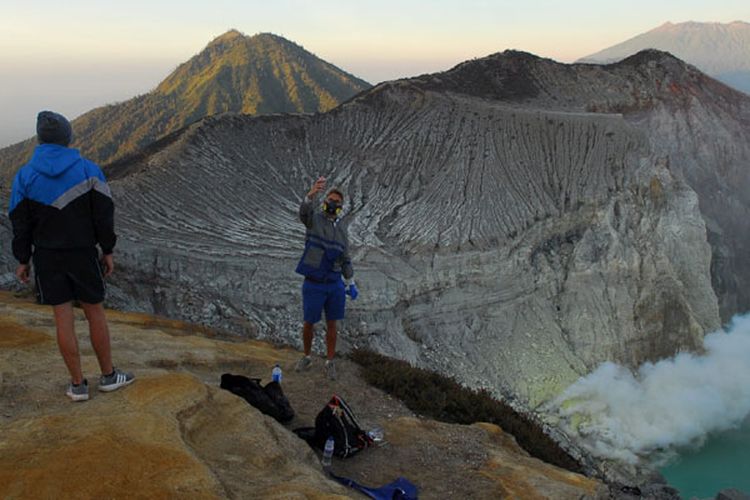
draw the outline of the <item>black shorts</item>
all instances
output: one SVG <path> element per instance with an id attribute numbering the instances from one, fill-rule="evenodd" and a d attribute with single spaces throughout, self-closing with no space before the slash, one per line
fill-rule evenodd
<path id="1" fill-rule="evenodd" d="M 54 250 L 42 249 L 35 249 L 33 256 L 34 270 L 38 301 L 42 304 L 57 305 L 76 300 L 91 304 L 98 304 L 104 300 L 105 292 L 105 285 L 96 247 L 88 249 Z"/>

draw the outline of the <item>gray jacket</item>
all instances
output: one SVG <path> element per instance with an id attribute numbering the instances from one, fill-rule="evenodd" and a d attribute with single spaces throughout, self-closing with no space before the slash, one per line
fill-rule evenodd
<path id="1" fill-rule="evenodd" d="M 353 278 L 353 271 L 349 254 L 347 233 L 345 225 L 341 223 L 340 219 L 332 220 L 320 210 L 315 210 L 314 201 L 305 198 L 301 204 L 299 210 L 300 220 L 306 225 L 305 249 L 297 267 L 296 272 L 314 281 L 331 283 L 341 281 L 341 276 L 347 279 Z"/>

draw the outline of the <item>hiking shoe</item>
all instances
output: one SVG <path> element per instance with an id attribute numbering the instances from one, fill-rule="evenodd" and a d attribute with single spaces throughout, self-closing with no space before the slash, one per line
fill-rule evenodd
<path id="1" fill-rule="evenodd" d="M 108 375 L 103 375 L 100 377 L 98 389 L 104 392 L 110 392 L 116 390 L 121 387 L 128 385 L 134 381 L 134 375 L 131 373 L 122 371 L 114 367 L 112 374 Z"/>
<path id="2" fill-rule="evenodd" d="M 325 363 L 325 367 L 326 377 L 330 380 L 336 380 L 337 378 L 336 370 L 335 365 L 333 360 L 327 360 Z"/>
<path id="3" fill-rule="evenodd" d="M 84 379 L 81 384 L 77 385 L 70 383 L 66 392 L 66 395 L 73 401 L 85 401 L 89 399 L 88 383 L 86 379 Z"/>
<path id="4" fill-rule="evenodd" d="M 297 363 L 295 367 L 295 371 L 298 372 L 305 371 L 309 369 L 311 367 L 312 363 L 310 356 L 303 356 Z"/>

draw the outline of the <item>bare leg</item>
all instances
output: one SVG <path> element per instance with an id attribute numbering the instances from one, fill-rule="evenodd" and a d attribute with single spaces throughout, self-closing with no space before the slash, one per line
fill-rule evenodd
<path id="1" fill-rule="evenodd" d="M 109 332 L 105 312 L 103 307 L 103 303 L 94 304 L 80 303 L 83 309 L 89 324 L 89 334 L 91 343 L 98 360 L 102 374 L 110 374 L 113 370 L 113 366 L 111 358 L 111 349 Z"/>
<path id="2" fill-rule="evenodd" d="M 60 352 L 70 374 L 72 383 L 79 384 L 83 381 L 83 376 L 82 372 L 77 339 L 75 334 L 72 302 L 68 302 L 63 304 L 53 306 L 54 316 L 56 325 L 57 341 Z"/>
<path id="3" fill-rule="evenodd" d="M 326 336 L 327 356 L 327 360 L 332 360 L 335 355 L 337 335 L 336 324 L 336 320 L 326 320 L 327 331 Z"/>
<path id="4" fill-rule="evenodd" d="M 312 342 L 313 341 L 314 325 L 304 320 L 303 325 L 303 341 L 304 353 L 307 357 L 311 354 Z"/>

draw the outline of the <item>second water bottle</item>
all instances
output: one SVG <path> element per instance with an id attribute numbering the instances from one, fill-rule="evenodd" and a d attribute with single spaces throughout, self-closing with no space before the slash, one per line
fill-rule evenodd
<path id="1" fill-rule="evenodd" d="M 272 372 L 272 381 L 279 383 L 281 383 L 282 377 L 282 372 L 281 368 L 279 364 L 276 364 L 273 369 Z"/>
<path id="2" fill-rule="evenodd" d="M 324 469 L 330 468 L 332 461 L 332 457 L 333 455 L 335 442 L 333 437 L 330 435 L 325 444 L 321 463 Z"/>

